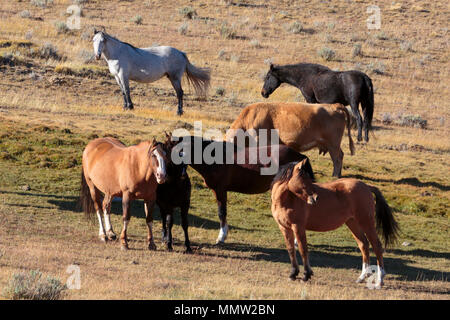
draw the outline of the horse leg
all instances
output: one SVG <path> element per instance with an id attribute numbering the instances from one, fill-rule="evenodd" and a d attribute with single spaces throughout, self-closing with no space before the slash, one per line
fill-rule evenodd
<path id="1" fill-rule="evenodd" d="M 172 236 L 173 218 L 173 209 L 171 208 L 172 209 L 168 211 L 166 216 L 166 220 L 168 229 L 168 233 L 167 238 L 168 239 L 167 243 L 167 247 L 168 251 L 173 251 L 173 240 Z"/>
<path id="2" fill-rule="evenodd" d="M 295 234 L 295 236 L 299 245 L 299 250 L 302 258 L 304 269 L 304 277 L 301 279 L 304 281 L 308 281 L 311 277 L 313 274 L 313 272 L 310 266 L 309 261 L 307 244 L 305 228 L 294 224 L 292 227 Z"/>
<path id="3" fill-rule="evenodd" d="M 285 240 L 286 246 L 289 256 L 291 263 L 291 272 L 289 277 L 291 280 L 295 280 L 299 272 L 299 268 L 297 260 L 296 255 L 294 240 L 295 237 L 292 229 L 284 226 L 277 220 L 280 229 L 283 234 Z"/>
<path id="4" fill-rule="evenodd" d="M 115 240 L 117 236 L 116 235 L 113 230 L 110 219 L 110 214 L 112 197 L 108 194 L 105 194 L 105 196 L 103 200 L 103 211 L 105 223 L 106 235 L 109 241 L 110 240 Z"/>
<path id="5" fill-rule="evenodd" d="M 134 109 L 134 106 L 131 99 L 130 92 L 129 84 L 129 80 L 128 78 L 123 76 L 122 79 L 123 86 L 127 101 L 127 109 L 132 110 Z"/>
<path id="6" fill-rule="evenodd" d="M 115 75 L 116 82 L 117 82 L 119 86 L 123 96 L 124 101 L 123 108 L 123 109 L 127 109 L 127 100 L 125 91 L 120 79 L 118 75 Z"/>
<path id="7" fill-rule="evenodd" d="M 372 224 L 370 228 L 366 228 L 369 230 L 365 230 L 366 235 L 368 239 L 371 244 L 377 258 L 377 266 L 378 266 L 376 283 L 375 286 L 376 289 L 380 289 L 383 284 L 383 280 L 386 273 L 384 269 L 383 254 L 383 250 L 381 242 L 378 237 L 374 225 Z"/>
<path id="8" fill-rule="evenodd" d="M 333 177 L 337 177 L 340 178 L 341 176 L 342 167 L 343 163 L 343 156 L 344 156 L 343 152 L 339 146 L 335 147 L 330 147 L 329 145 L 328 150 L 333 163 Z"/>
<path id="9" fill-rule="evenodd" d="M 185 241 L 186 253 L 191 253 L 192 251 L 191 247 L 190 246 L 190 242 L 188 234 L 188 217 L 189 203 L 182 206 L 181 206 L 180 210 L 181 214 L 181 222 L 185 237 Z"/>
<path id="10" fill-rule="evenodd" d="M 362 120 L 361 115 L 359 111 L 359 100 L 355 99 L 354 100 L 350 102 L 352 112 L 356 118 L 358 134 L 357 136 L 357 140 L 358 142 L 362 141 Z"/>
<path id="11" fill-rule="evenodd" d="M 366 277 L 370 275 L 369 267 L 370 263 L 370 258 L 369 243 L 364 233 L 359 226 L 355 219 L 351 219 L 346 222 L 347 226 L 351 231 L 354 238 L 357 243 L 360 250 L 362 254 L 362 271 L 356 282 L 359 283 L 363 282 L 366 278 Z"/>
<path id="12" fill-rule="evenodd" d="M 91 199 L 93 200 L 94 204 L 94 208 L 96 211 L 97 216 L 99 224 L 99 237 L 101 241 L 106 242 L 107 239 L 104 228 L 102 218 L 100 211 L 102 206 L 99 192 L 92 183 L 89 184 L 88 182 L 88 186 L 90 191 Z"/>
<path id="13" fill-rule="evenodd" d="M 130 221 L 130 215 L 131 217 L 130 210 L 130 197 L 128 193 L 123 193 L 122 195 L 122 199 L 123 219 L 123 227 L 120 238 L 121 242 L 121 248 L 122 250 L 126 250 L 128 249 L 127 228 Z"/>
<path id="14" fill-rule="evenodd" d="M 168 75 L 169 79 L 174 89 L 175 89 L 178 101 L 178 104 L 177 115 L 181 116 L 183 113 L 183 95 L 184 93 L 181 86 L 181 77 L 173 76 Z"/>
<path id="15" fill-rule="evenodd" d="M 153 223 L 153 212 L 155 201 L 156 200 L 151 199 L 148 199 L 144 200 L 144 208 L 146 216 L 146 222 L 148 229 L 148 238 L 147 236 L 148 244 L 148 249 L 151 250 L 156 250 L 156 246 L 154 242 L 152 227 Z"/>
<path id="16" fill-rule="evenodd" d="M 368 142 L 369 140 L 368 132 L 369 130 L 369 118 L 367 114 L 368 112 L 367 106 L 363 103 L 361 103 L 363 108 L 363 113 L 364 117 L 363 128 L 365 137 L 365 141 Z"/>
<path id="17" fill-rule="evenodd" d="M 225 191 L 221 191 L 213 190 L 216 196 L 216 198 L 218 206 L 218 214 L 220 221 L 220 229 L 218 237 L 216 241 L 216 244 L 223 244 L 225 241 L 227 237 L 228 231 L 228 226 L 226 218 L 227 212 L 227 192 Z"/>
<path id="18" fill-rule="evenodd" d="M 166 208 L 159 204 L 160 210 L 161 219 L 162 225 L 162 241 L 163 243 L 167 243 L 168 241 L 168 236 L 166 220 L 167 218 Z"/>

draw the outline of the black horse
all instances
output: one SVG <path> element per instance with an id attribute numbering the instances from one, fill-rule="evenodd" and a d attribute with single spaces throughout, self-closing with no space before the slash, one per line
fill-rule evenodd
<path id="1" fill-rule="evenodd" d="M 340 103 L 344 105 L 350 105 L 356 118 L 358 133 L 358 141 L 362 141 L 362 120 L 358 108 L 360 102 L 364 116 L 364 120 L 365 142 L 369 140 L 368 133 L 372 122 L 374 107 L 374 99 L 372 81 L 365 73 L 359 71 L 353 70 L 341 72 L 331 70 L 328 67 L 316 64 L 300 63 L 299 64 L 278 66 L 270 65 L 270 69 L 265 77 L 264 84 L 261 93 L 264 98 L 268 98 L 271 93 L 283 83 L 287 83 L 300 89 L 307 103 Z"/>
<path id="2" fill-rule="evenodd" d="M 185 137 L 174 138 L 180 146 L 172 151 L 172 161 L 174 153 L 190 154 L 190 159 L 186 162 L 202 176 L 207 187 L 211 189 L 215 195 L 218 206 L 218 214 L 220 221 L 220 231 L 216 243 L 223 243 L 227 236 L 228 231 L 227 216 L 227 192 L 229 191 L 247 194 L 257 194 L 266 192 L 270 189 L 272 181 L 278 170 L 272 174 L 267 173 L 261 174 L 261 168 L 270 168 L 273 163 L 280 167 L 293 161 L 299 162 L 307 157 L 284 145 L 279 145 L 278 154 L 277 158 L 274 150 L 274 146 L 248 147 L 240 149 L 230 142 L 209 140 L 194 136 L 187 136 Z M 206 152 L 211 151 L 212 156 L 216 155 L 214 150 L 220 150 L 225 158 L 234 160 L 220 163 L 213 163 L 205 160 L 204 156 Z M 272 163 L 263 163 L 259 155 L 266 155 L 271 158 Z M 251 154 L 259 153 L 256 163 L 249 161 Z M 309 164 L 306 168 L 311 177 L 314 176 L 312 168 Z M 200 154 L 200 162 L 194 159 Z M 238 159 L 244 159 L 242 165 Z M 256 147 L 256 151 L 251 149 Z"/>
<path id="3" fill-rule="evenodd" d="M 188 165 L 182 164 L 176 165 L 172 162 L 169 162 L 166 169 L 168 180 L 162 184 L 158 184 L 157 191 L 157 197 L 156 202 L 160 210 L 163 232 L 162 241 L 166 243 L 169 251 L 173 251 L 172 242 L 173 211 L 176 207 L 180 207 L 181 219 L 181 223 L 185 237 L 185 241 L 186 253 L 192 253 L 188 233 L 188 213 L 190 205 L 191 189 L 191 184 L 190 179 L 186 171 Z M 174 145 L 168 136 L 168 138 L 164 145 L 164 149 L 169 157 L 172 149 Z"/>

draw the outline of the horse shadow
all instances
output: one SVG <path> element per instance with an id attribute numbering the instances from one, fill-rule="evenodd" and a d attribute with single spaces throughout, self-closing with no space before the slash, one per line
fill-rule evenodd
<path id="1" fill-rule="evenodd" d="M 349 174 L 351 175 L 346 175 L 346 177 L 351 178 L 353 178 L 361 180 L 368 180 L 373 182 L 384 183 L 402 184 L 406 184 L 417 187 L 434 187 L 443 191 L 450 191 L 450 187 L 449 185 L 445 185 L 434 182 L 422 182 L 418 179 L 416 177 L 402 178 L 398 180 L 378 178 L 373 178 L 369 177 L 359 174 Z"/>
<path id="2" fill-rule="evenodd" d="M 324 245 L 316 245 L 308 244 L 310 264 L 312 268 L 317 267 L 344 269 L 360 269 L 362 264 L 362 257 L 357 247 Z M 437 280 L 446 281 L 450 278 L 450 272 L 446 272 L 412 266 L 410 264 L 415 261 L 408 258 L 393 258 L 384 256 L 384 261 L 388 274 L 393 275 L 399 280 L 414 281 L 433 281 Z M 270 262 L 290 264 L 290 260 L 286 249 L 268 248 L 233 242 L 222 245 L 223 250 L 228 251 L 240 252 L 245 251 L 254 253 L 249 259 L 254 260 L 261 260 Z M 390 249 L 388 253 L 404 256 L 419 256 L 429 258 L 439 258 L 450 259 L 450 252 L 437 252 L 421 249 L 415 249 L 409 251 Z M 372 264 L 377 264 L 372 251 L 370 260 Z M 299 264 L 303 263 L 297 249 L 296 250 Z M 229 255 L 223 254 L 223 257 L 229 258 Z M 352 255 L 357 252 L 359 255 Z"/>
<path id="3" fill-rule="evenodd" d="M 188 221 L 189 227 L 193 227 L 211 230 L 217 230 L 221 227 L 219 221 L 212 220 L 195 215 L 189 211 L 188 216 Z M 64 197 L 64 199 L 49 199 L 47 202 L 58 207 L 59 210 L 75 212 L 80 212 L 81 210 L 78 204 L 78 197 Z M 130 207 L 131 217 L 141 219 L 145 219 L 144 202 L 141 200 L 135 200 L 131 202 Z M 122 216 L 122 204 L 120 200 L 114 200 L 111 205 L 111 214 Z M 179 208 L 175 208 L 173 215 L 173 219 L 174 225 L 181 226 L 181 215 L 179 212 Z M 153 217 L 154 221 L 161 221 L 161 216 L 159 208 L 156 204 L 153 211 Z M 240 227 L 232 225 L 229 226 L 232 228 L 238 230 L 250 231 L 250 229 Z M 191 209 L 196 208 L 191 205 Z"/>

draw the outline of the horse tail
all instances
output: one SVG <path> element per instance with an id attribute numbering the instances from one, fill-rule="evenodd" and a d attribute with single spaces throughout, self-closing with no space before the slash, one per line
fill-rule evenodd
<path id="1" fill-rule="evenodd" d="M 341 104 L 337 104 L 337 110 L 343 111 L 346 117 L 347 127 L 349 142 L 349 148 L 352 156 L 353 154 L 354 156 L 355 150 L 354 143 L 352 138 L 350 128 L 351 130 L 351 118 L 349 113 L 347 109 Z"/>
<path id="2" fill-rule="evenodd" d="M 385 246 L 395 243 L 398 235 L 399 229 L 398 225 L 394 218 L 392 211 L 379 189 L 373 186 L 369 186 L 372 193 L 374 193 L 376 202 L 376 225 L 377 231 L 383 235 Z"/>
<path id="3" fill-rule="evenodd" d="M 365 117 L 366 120 L 367 118 L 367 125 L 369 130 L 371 129 L 374 110 L 374 98 L 373 85 L 371 79 L 366 75 L 364 75 L 364 79 L 366 87 L 366 96 L 365 94 L 362 100 L 362 106 Z"/>
<path id="4" fill-rule="evenodd" d="M 77 208 L 78 206 L 78 209 L 83 211 L 88 219 L 91 219 L 92 215 L 95 211 L 94 201 L 92 199 L 90 189 L 88 185 L 87 184 L 84 173 L 84 169 L 82 167 L 81 176 L 81 182 L 80 193 Z"/>
<path id="5" fill-rule="evenodd" d="M 188 82 L 193 86 L 195 91 L 197 95 L 201 97 L 205 97 L 210 85 L 210 68 L 203 68 L 197 67 L 190 63 L 186 55 L 184 55 L 187 61 L 186 71 Z"/>

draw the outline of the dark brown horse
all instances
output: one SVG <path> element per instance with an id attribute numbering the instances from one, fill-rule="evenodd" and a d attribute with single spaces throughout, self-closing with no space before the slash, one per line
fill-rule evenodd
<path id="1" fill-rule="evenodd" d="M 168 161 L 162 143 L 145 141 L 135 146 L 126 147 L 123 143 L 113 137 L 94 139 L 86 147 L 83 153 L 82 162 L 81 187 L 80 199 L 84 212 L 89 215 L 96 212 L 99 223 L 99 237 L 103 241 L 116 239 L 110 220 L 110 214 L 111 202 L 114 197 L 121 197 L 123 209 L 123 227 L 120 238 L 122 249 L 128 249 L 127 230 L 130 219 L 130 202 L 135 199 L 144 199 L 146 218 L 146 223 L 148 227 L 148 249 L 157 249 L 153 240 L 152 225 L 153 220 L 152 213 L 154 204 L 156 200 L 156 191 L 157 185 L 164 182 L 166 178 L 166 165 Z M 105 227 L 104 228 L 100 209 L 104 212 Z M 100 194 L 104 195 L 102 202 Z"/>
<path id="2" fill-rule="evenodd" d="M 174 140 L 182 139 L 172 151 L 172 159 L 174 162 L 174 156 L 181 152 L 185 155 L 189 155 L 183 161 L 188 164 L 202 176 L 207 187 L 212 190 L 216 198 L 218 206 L 218 214 L 220 221 L 220 231 L 216 243 L 223 243 L 228 235 L 227 213 L 227 192 L 229 191 L 247 194 L 255 194 L 267 192 L 278 169 L 272 174 L 260 174 L 263 168 L 268 168 L 272 165 L 280 166 L 293 161 L 301 161 L 307 157 L 284 145 L 276 145 L 257 147 L 250 147 L 239 149 L 232 143 L 220 141 L 209 140 L 194 136 L 184 136 L 186 137 L 174 138 Z M 221 152 L 226 159 L 232 160 L 212 163 L 205 160 L 204 155 L 213 149 L 212 156 L 216 156 L 215 152 Z M 259 155 L 266 154 L 270 159 L 270 163 L 264 163 Z M 253 154 L 258 154 L 258 158 L 253 164 L 250 160 Z M 312 175 L 314 174 L 308 161 L 307 171 Z M 196 157 L 198 161 L 194 161 Z M 237 161 L 241 159 L 244 161 Z"/>
<path id="3" fill-rule="evenodd" d="M 344 105 L 350 105 L 356 118 L 358 131 L 358 141 L 362 141 L 362 120 L 358 108 L 360 102 L 364 116 L 364 121 L 365 141 L 369 141 L 368 132 L 371 127 L 374 109 L 374 93 L 371 79 L 364 73 L 359 71 L 353 70 L 341 72 L 334 71 L 325 66 L 307 63 L 301 63 L 293 65 L 286 65 L 278 66 L 270 65 L 270 69 L 265 77 L 264 84 L 261 93 L 264 98 L 268 98 L 271 93 L 283 83 L 287 83 L 300 89 L 307 103 L 340 103 Z"/>
<path id="4" fill-rule="evenodd" d="M 163 232 L 162 240 L 167 244 L 167 248 L 169 251 L 173 251 L 172 242 L 173 210 L 179 206 L 181 217 L 181 223 L 185 237 L 186 254 L 192 252 L 188 234 L 188 213 L 190 205 L 191 189 L 191 184 L 190 179 L 186 171 L 188 165 L 181 163 L 183 164 L 175 165 L 172 161 L 166 167 L 167 177 L 166 182 L 158 185 L 156 202 L 160 210 Z M 174 145 L 170 138 L 170 135 L 166 134 L 167 140 L 164 145 L 164 149 L 169 156 Z"/>
<path id="5" fill-rule="evenodd" d="M 309 162 L 306 158 L 300 162 L 290 164 L 282 169 L 274 179 L 272 187 L 272 214 L 284 236 L 292 267 L 290 278 L 294 281 L 299 272 L 294 245 L 294 238 L 297 240 L 305 271 L 303 280 L 307 281 L 313 273 L 309 263 L 306 236 L 306 230 L 324 232 L 336 229 L 345 223 L 351 231 L 360 249 L 363 259 L 362 272 L 356 282 L 362 282 L 369 274 L 369 241 L 377 257 L 378 269 L 375 288 L 380 288 L 385 274 L 383 260 L 383 249 L 377 234 L 377 229 L 381 231 L 386 244 L 392 243 L 396 237 L 398 227 L 390 208 L 378 188 L 367 185 L 359 180 L 346 178 L 336 180 L 331 182 L 315 184 L 309 173 Z"/>

